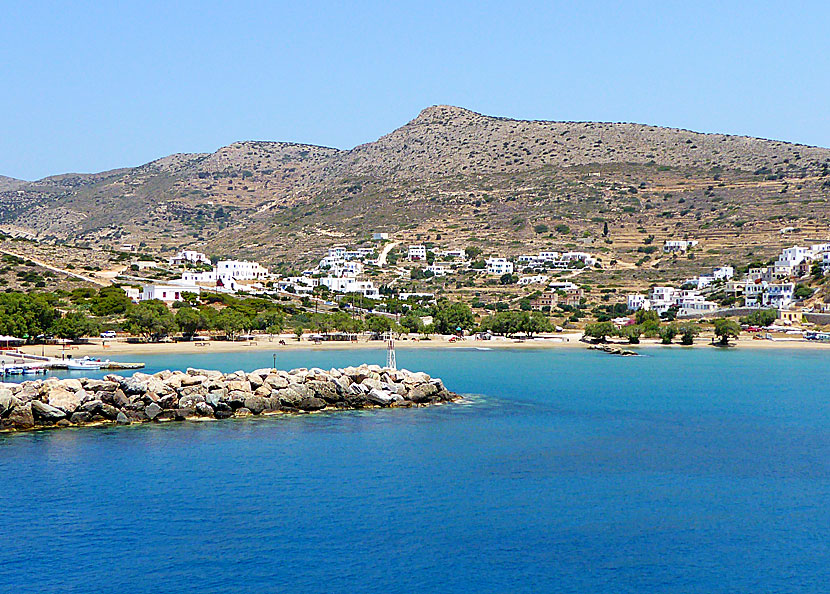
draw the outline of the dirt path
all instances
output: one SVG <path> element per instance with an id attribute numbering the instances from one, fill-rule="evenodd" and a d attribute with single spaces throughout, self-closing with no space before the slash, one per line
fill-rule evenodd
<path id="1" fill-rule="evenodd" d="M 378 257 L 378 266 L 382 268 L 386 263 L 387 257 L 390 251 L 400 243 L 398 242 L 392 242 L 384 246 Z"/>
<path id="2" fill-rule="evenodd" d="M 16 257 L 30 261 L 43 268 L 88 282 L 101 286 L 109 286 L 112 282 L 105 280 L 97 279 L 54 266 L 32 257 L 26 256 L 2 249 L 0 249 L 0 253 Z"/>

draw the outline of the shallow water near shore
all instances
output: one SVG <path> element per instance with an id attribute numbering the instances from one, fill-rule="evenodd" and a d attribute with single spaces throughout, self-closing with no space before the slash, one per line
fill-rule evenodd
<path id="1" fill-rule="evenodd" d="M 46 431 L 0 437 L 0 591 L 89 592 L 357 592 L 825 592 L 830 573 L 830 358 L 821 351 L 651 349 L 643 357 L 623 358 L 579 349 L 502 351 L 398 349 L 398 366 L 442 377 L 450 390 L 471 395 L 461 403 L 421 409 L 379 410 L 228 421 Z M 150 371 L 191 366 L 229 371 L 272 366 L 271 352 L 142 357 Z M 384 363 L 384 350 L 278 352 L 278 368 Z"/>

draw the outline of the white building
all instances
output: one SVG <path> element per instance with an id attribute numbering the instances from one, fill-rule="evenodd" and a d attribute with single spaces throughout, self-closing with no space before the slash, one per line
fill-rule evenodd
<path id="1" fill-rule="evenodd" d="M 222 260 L 217 263 L 216 268 L 217 275 L 221 279 L 233 279 L 242 281 L 249 280 L 261 280 L 268 277 L 268 269 L 261 266 L 257 262 L 229 260 Z"/>
<path id="2" fill-rule="evenodd" d="M 408 247 L 408 259 L 411 261 L 422 261 L 426 260 L 426 253 L 427 251 L 425 245 L 413 245 Z"/>
<path id="3" fill-rule="evenodd" d="M 550 277 L 546 275 L 535 275 L 533 276 L 525 276 L 520 278 L 518 282 L 519 286 L 520 285 L 543 284 L 547 282 Z"/>
<path id="4" fill-rule="evenodd" d="M 371 281 L 359 281 L 352 277 L 337 277 L 327 276 L 319 279 L 319 284 L 327 287 L 332 291 L 342 293 L 359 293 L 368 298 L 375 299 L 380 299 L 381 297 L 378 290 Z"/>
<path id="5" fill-rule="evenodd" d="M 698 240 L 668 240 L 664 242 L 663 252 L 670 253 L 685 252 L 698 244 Z"/>
<path id="6" fill-rule="evenodd" d="M 200 287 L 193 285 L 186 285 L 161 284 L 157 285 L 144 285 L 142 288 L 141 301 L 157 299 L 167 303 L 171 303 L 177 301 L 182 301 L 182 293 L 189 293 L 200 294 Z"/>
<path id="7" fill-rule="evenodd" d="M 629 294 L 627 297 L 627 307 L 629 311 L 650 310 L 651 308 L 651 303 L 648 298 L 644 295 L 640 294 Z"/>
<path id="8" fill-rule="evenodd" d="M 434 264 L 426 267 L 426 271 L 433 273 L 434 276 L 438 277 L 445 276 L 450 273 L 451 269 L 449 266 L 441 264 Z"/>
<path id="9" fill-rule="evenodd" d="M 504 258 L 491 257 L 486 260 L 486 274 L 497 275 L 512 274 L 514 269 L 513 263 Z"/>
<path id="10" fill-rule="evenodd" d="M 122 287 L 122 288 L 127 296 L 132 302 L 137 303 L 141 299 L 142 291 L 135 287 Z"/>
<path id="11" fill-rule="evenodd" d="M 744 289 L 745 305 L 748 307 L 766 307 L 785 308 L 792 304 L 794 297 L 795 283 L 771 283 L 764 281 L 747 282 Z"/>
<path id="12" fill-rule="evenodd" d="M 183 250 L 178 252 L 175 256 L 169 258 L 169 264 L 172 266 L 176 266 L 188 264 L 200 264 L 211 265 L 210 259 L 203 253 L 197 251 L 187 250 Z"/>
<path id="13" fill-rule="evenodd" d="M 372 238 L 375 242 L 376 241 L 388 240 L 390 238 L 390 234 L 387 232 L 374 232 Z"/>

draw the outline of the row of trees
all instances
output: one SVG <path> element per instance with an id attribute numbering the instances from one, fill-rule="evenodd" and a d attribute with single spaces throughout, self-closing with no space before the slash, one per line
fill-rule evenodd
<path id="1" fill-rule="evenodd" d="M 640 337 L 644 336 L 652 338 L 659 337 L 662 344 L 671 344 L 676 337 L 680 336 L 680 343 L 684 345 L 692 345 L 702 329 L 701 325 L 693 322 L 680 324 L 674 323 L 653 325 L 650 319 L 638 324 L 624 326 L 619 328 L 611 322 L 599 322 L 587 325 L 584 332 L 585 336 L 604 343 L 609 337 L 619 337 L 627 339 L 630 344 L 636 344 L 640 342 Z M 714 333 L 721 345 L 727 345 L 729 339 L 738 337 L 740 333 L 740 327 L 738 323 L 729 319 L 722 318 L 712 321 Z"/>

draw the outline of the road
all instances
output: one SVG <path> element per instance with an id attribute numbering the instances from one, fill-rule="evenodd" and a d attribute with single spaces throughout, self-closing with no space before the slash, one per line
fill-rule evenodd
<path id="1" fill-rule="evenodd" d="M 16 257 L 33 262 L 37 265 L 51 271 L 56 272 L 101 286 L 109 286 L 111 283 L 107 281 L 99 279 L 95 279 L 72 271 L 56 267 L 29 256 L 25 256 L 6 250 L 0 249 L 0 253 Z"/>
<path id="2" fill-rule="evenodd" d="M 392 242 L 384 246 L 378 257 L 378 266 L 382 268 L 386 263 L 387 257 L 390 251 L 400 243 L 398 242 Z"/>

